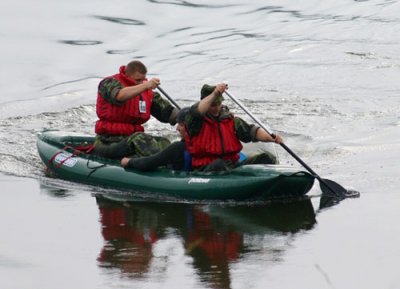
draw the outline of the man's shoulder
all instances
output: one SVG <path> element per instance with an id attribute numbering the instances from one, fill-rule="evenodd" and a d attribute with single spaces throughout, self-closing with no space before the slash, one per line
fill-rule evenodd
<path id="1" fill-rule="evenodd" d="M 106 85 L 110 83 L 119 83 L 119 80 L 113 77 L 113 76 L 109 76 L 104 78 L 99 82 L 99 85 Z"/>
<path id="2" fill-rule="evenodd" d="M 98 89 L 99 94 L 107 101 L 114 104 L 120 104 L 120 102 L 115 99 L 117 94 L 118 94 L 119 90 L 123 88 L 123 85 L 116 79 L 111 77 L 107 77 L 102 80 L 99 84 Z"/>

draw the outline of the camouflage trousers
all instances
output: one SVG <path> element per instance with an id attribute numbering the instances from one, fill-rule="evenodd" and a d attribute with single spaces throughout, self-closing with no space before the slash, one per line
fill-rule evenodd
<path id="1" fill-rule="evenodd" d="M 140 157 L 153 155 L 161 151 L 168 146 L 170 142 L 167 138 L 158 136 L 153 136 L 149 134 L 141 132 L 136 132 L 129 136 L 105 136 L 97 135 L 94 145 L 94 154 L 104 157 L 112 159 L 122 159 L 123 157 L 132 156 Z"/>

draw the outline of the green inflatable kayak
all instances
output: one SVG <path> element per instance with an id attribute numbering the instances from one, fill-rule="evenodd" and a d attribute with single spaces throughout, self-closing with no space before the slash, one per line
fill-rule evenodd
<path id="1" fill-rule="evenodd" d="M 57 177 L 71 181 L 95 185 L 116 190 L 105 191 L 104 195 L 110 199 L 118 200 L 131 199 L 136 197 L 161 200 L 186 201 L 226 201 L 231 200 L 236 201 L 263 200 L 283 200 L 303 197 L 312 187 L 314 183 L 314 177 L 307 172 L 290 167 L 278 165 L 247 165 L 238 167 L 228 173 L 217 173 L 213 174 L 207 173 L 174 171 L 163 167 L 150 172 L 143 172 L 132 169 L 124 169 L 118 162 L 93 155 L 85 153 L 82 149 L 93 143 L 95 137 L 57 131 L 45 131 L 38 135 L 37 144 L 39 155 L 49 171 Z"/>

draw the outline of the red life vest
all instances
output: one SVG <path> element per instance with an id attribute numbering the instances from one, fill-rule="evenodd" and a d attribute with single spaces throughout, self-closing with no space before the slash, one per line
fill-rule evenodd
<path id="1" fill-rule="evenodd" d="M 201 128 L 200 133 L 192 137 L 187 134 L 185 138 L 187 149 L 192 157 L 192 167 L 195 168 L 210 164 L 210 163 L 219 158 L 226 160 L 230 160 L 235 164 L 239 158 L 239 153 L 242 149 L 242 145 L 238 139 L 235 133 L 233 115 L 230 115 L 230 117 L 221 119 L 218 121 L 205 116 L 202 128 Z"/>
<path id="2" fill-rule="evenodd" d="M 146 243 L 152 243 L 156 242 L 158 238 L 156 233 L 154 229 L 150 228 L 147 236 L 142 232 L 133 226 L 129 224 L 129 216 L 127 213 L 125 208 L 115 207 L 100 207 L 100 211 L 102 228 L 102 234 L 105 240 L 108 241 L 117 239 L 126 241 L 130 241 L 134 243 L 139 245 L 143 245 Z"/>
<path id="3" fill-rule="evenodd" d="M 215 230 L 215 229 L 209 215 L 196 209 L 193 211 L 193 226 L 190 230 L 187 240 L 188 247 L 198 244 L 197 247 L 205 252 L 211 264 L 221 264 L 238 259 L 240 247 L 243 243 L 243 239 L 242 235 L 234 231 L 222 232 Z"/>
<path id="4" fill-rule="evenodd" d="M 149 120 L 150 116 L 150 110 L 153 99 L 153 94 L 152 90 L 146 90 L 139 95 L 134 97 L 120 105 L 112 104 L 106 101 L 104 97 L 98 92 L 96 108 L 96 112 L 99 119 L 96 123 L 95 128 L 96 134 L 105 135 L 130 135 L 135 132 L 143 132 L 144 130 L 142 124 Z M 135 82 L 124 74 L 125 66 L 121 66 L 119 74 L 116 74 L 110 77 L 116 79 L 125 87 L 135 85 Z M 140 112 L 139 107 L 140 100 L 145 102 L 146 112 Z"/>

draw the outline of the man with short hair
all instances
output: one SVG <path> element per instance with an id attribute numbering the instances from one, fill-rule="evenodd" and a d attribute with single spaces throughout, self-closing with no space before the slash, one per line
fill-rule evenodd
<path id="1" fill-rule="evenodd" d="M 160 79 L 154 78 L 147 80 L 146 76 L 147 72 L 146 66 L 138 60 L 130 61 L 126 66 L 121 66 L 117 74 L 105 78 L 99 83 L 96 110 L 98 118 L 95 126 L 96 138 L 94 146 L 94 153 L 101 156 L 114 159 L 120 159 L 125 156 L 132 155 L 150 155 L 156 153 L 169 144 L 168 140 L 164 138 L 152 136 L 144 133 L 144 129 L 143 125 L 153 116 L 161 122 L 174 125 L 176 116 L 179 110 L 171 105 L 170 102 L 162 98 L 159 93 L 153 91 L 160 83 Z"/>

